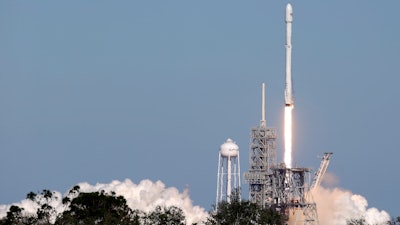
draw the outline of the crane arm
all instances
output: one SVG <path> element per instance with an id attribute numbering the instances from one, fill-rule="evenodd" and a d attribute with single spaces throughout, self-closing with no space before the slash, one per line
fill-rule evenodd
<path id="1" fill-rule="evenodd" d="M 329 152 L 328 153 L 324 153 L 324 155 L 322 158 L 322 160 L 319 168 L 317 172 L 315 173 L 314 178 L 312 184 L 310 188 L 310 190 L 315 190 L 320 184 L 324 176 L 329 165 L 329 161 L 331 156 L 333 153 Z"/>

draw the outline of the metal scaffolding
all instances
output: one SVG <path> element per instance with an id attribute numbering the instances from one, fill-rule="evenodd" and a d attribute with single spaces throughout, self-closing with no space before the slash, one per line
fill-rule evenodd
<path id="1" fill-rule="evenodd" d="M 300 224 L 309 225 L 319 225 L 316 206 L 309 191 L 310 183 L 311 179 L 310 175 L 311 169 L 307 168 L 287 168 L 283 165 L 278 167 L 273 169 L 273 173 L 270 178 L 272 181 L 273 198 L 274 200 L 270 207 L 281 213 L 283 215 L 285 215 L 287 220 L 294 225 Z"/>
<path id="2" fill-rule="evenodd" d="M 244 179 L 249 185 L 249 200 L 263 207 L 271 208 L 283 215 L 287 222 L 292 225 L 318 225 L 317 209 L 310 192 L 311 174 L 310 176 L 311 169 L 307 168 L 287 168 L 284 163 L 277 165 L 276 146 L 277 133 L 275 128 L 267 127 L 265 120 L 264 86 L 263 84 L 262 99 L 262 119 L 260 125 L 251 129 L 250 146 L 250 164 L 249 171 L 244 174 Z"/>
<path id="3" fill-rule="evenodd" d="M 272 184 L 269 178 L 272 173 L 272 169 L 276 163 L 276 129 L 267 127 L 261 125 L 261 126 L 252 128 L 251 131 L 250 158 L 250 167 L 249 172 L 245 173 L 244 178 L 250 187 L 249 194 L 249 200 L 253 202 L 263 206 L 267 206 L 271 204 L 272 198 Z"/>

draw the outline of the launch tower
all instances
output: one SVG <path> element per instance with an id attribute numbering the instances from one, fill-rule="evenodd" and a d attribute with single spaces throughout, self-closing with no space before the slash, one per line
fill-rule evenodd
<path id="1" fill-rule="evenodd" d="M 250 161 L 250 167 L 248 172 L 244 173 L 244 179 L 249 185 L 249 200 L 263 206 L 271 206 L 273 199 L 273 189 L 271 180 L 269 178 L 273 172 L 272 168 L 276 166 L 276 140 L 277 136 L 275 128 L 267 127 L 265 117 L 265 85 L 263 82 L 262 87 L 262 118 L 259 126 L 251 128 L 250 149 L 250 153 L 249 157 Z"/>

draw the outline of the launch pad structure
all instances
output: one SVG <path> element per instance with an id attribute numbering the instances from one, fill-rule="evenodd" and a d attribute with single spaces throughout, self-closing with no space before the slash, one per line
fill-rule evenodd
<path id="1" fill-rule="evenodd" d="M 316 204 L 313 202 L 310 190 L 311 174 L 310 176 L 311 169 L 307 168 L 289 168 L 283 163 L 278 164 L 276 157 L 276 146 L 277 132 L 275 128 L 266 126 L 264 105 L 265 97 L 265 87 L 263 83 L 262 92 L 262 118 L 259 126 L 251 128 L 250 147 L 249 159 L 250 163 L 249 171 L 244 173 L 244 179 L 249 185 L 249 200 L 263 207 L 272 209 L 284 216 L 287 221 L 294 221 L 290 224 L 296 224 L 315 225 L 319 224 L 317 215 Z"/>
<path id="2" fill-rule="evenodd" d="M 316 205 L 312 197 L 312 192 L 319 184 L 328 166 L 331 153 L 326 153 L 320 168 L 316 174 L 313 185 L 311 185 L 310 168 L 292 168 L 291 161 L 291 113 L 286 119 L 286 108 L 292 109 L 294 106 L 294 102 L 292 86 L 291 63 L 292 49 L 292 35 L 293 10 L 291 5 L 287 3 L 285 16 L 286 30 L 286 42 L 285 46 L 286 52 L 285 100 L 285 136 L 289 141 L 285 145 L 285 163 L 278 164 L 276 160 L 276 145 L 277 133 L 275 128 L 267 127 L 265 117 L 265 84 L 262 85 L 262 117 L 260 125 L 251 129 L 250 152 L 249 157 L 250 164 L 249 171 L 244 174 L 244 179 L 249 185 L 249 200 L 263 207 L 270 208 L 283 215 L 287 223 L 291 225 L 319 225 Z M 286 137 L 286 129 L 288 129 L 288 136 Z"/>
<path id="3" fill-rule="evenodd" d="M 276 158 L 276 145 L 277 133 L 275 128 L 267 127 L 265 117 L 265 86 L 263 83 L 262 88 L 262 117 L 260 125 L 251 129 L 250 152 L 249 157 L 250 164 L 249 171 L 244 174 L 244 179 L 249 185 L 249 200 L 263 207 L 270 208 L 283 215 L 287 223 L 291 225 L 303 224 L 306 225 L 319 225 L 316 205 L 311 195 L 311 177 L 310 175 L 311 169 L 307 168 L 292 168 L 291 163 L 291 156 L 287 166 L 283 163 L 278 164 Z M 291 4 L 287 4 L 285 17 L 286 27 L 286 62 L 285 107 L 294 108 L 291 71 L 291 55 L 292 47 L 291 42 L 292 32 L 293 12 Z M 329 160 L 329 156 L 326 158 L 328 163 L 323 163 L 326 167 L 319 170 L 317 181 L 313 182 L 317 186 L 326 170 Z M 291 129 L 291 125 L 286 128 L 286 122 L 292 122 L 285 119 L 285 129 Z M 285 163 L 286 161 L 286 152 L 285 153 Z M 291 146 L 289 153 L 291 155 Z"/>
<path id="4" fill-rule="evenodd" d="M 257 204 L 265 208 L 269 208 L 274 210 L 283 216 L 287 225 L 319 225 L 317 210 L 316 204 L 313 199 L 312 194 L 319 185 L 326 171 L 329 164 L 329 160 L 332 153 L 325 153 L 320 166 L 314 176 L 311 184 L 311 168 L 292 167 L 291 152 L 292 120 L 291 111 L 286 111 L 286 109 L 293 109 L 294 105 L 291 70 L 291 55 L 292 47 L 291 43 L 293 15 L 293 10 L 291 5 L 287 3 L 285 20 L 286 24 L 286 61 L 285 108 L 285 163 L 277 163 L 276 145 L 277 136 L 277 132 L 275 128 L 267 126 L 265 114 L 265 86 L 263 82 L 262 87 L 262 109 L 260 125 L 252 128 L 250 136 L 249 170 L 243 174 L 243 178 L 249 185 L 249 201 Z M 288 119 L 286 117 L 286 112 L 290 113 Z M 228 189 L 226 196 L 230 194 Z M 287 137 L 286 131 L 289 131 Z M 219 196 L 217 192 L 217 201 Z"/>

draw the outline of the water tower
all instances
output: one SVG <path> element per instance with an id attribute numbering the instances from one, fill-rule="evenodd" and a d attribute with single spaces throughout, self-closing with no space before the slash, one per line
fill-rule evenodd
<path id="1" fill-rule="evenodd" d="M 216 208 L 217 209 L 220 202 L 225 201 L 231 203 L 232 197 L 236 197 L 240 199 L 240 169 L 239 152 L 239 148 L 237 144 L 231 139 L 227 139 L 220 147 L 218 164 L 217 183 Z M 236 196 L 232 196 L 233 193 L 234 195 L 236 190 Z"/>

